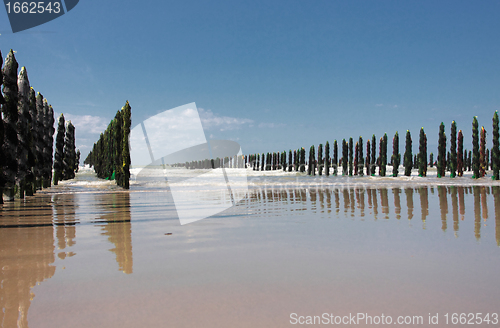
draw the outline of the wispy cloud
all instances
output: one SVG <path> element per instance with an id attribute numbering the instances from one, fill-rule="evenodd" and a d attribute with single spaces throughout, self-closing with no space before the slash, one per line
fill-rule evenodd
<path id="1" fill-rule="evenodd" d="M 375 107 L 380 107 L 384 105 L 381 103 L 379 104 L 375 104 Z"/>
<path id="2" fill-rule="evenodd" d="M 110 120 L 100 116 L 84 115 L 64 114 L 66 121 L 71 121 L 77 131 L 83 133 L 90 133 L 99 134 L 102 132 L 104 132 L 109 123 Z"/>
<path id="3" fill-rule="evenodd" d="M 261 128 L 277 128 L 284 127 L 287 125 L 283 123 L 267 123 L 261 122 L 263 123 L 259 123 L 258 127 Z"/>
<path id="4" fill-rule="evenodd" d="M 210 110 L 206 110 L 202 108 L 198 108 L 199 114 L 204 128 L 208 130 L 209 129 L 217 129 L 221 131 L 238 129 L 248 124 L 249 125 L 253 123 L 254 121 L 250 119 L 244 118 L 240 118 L 225 116 L 220 116 L 214 113 Z"/>

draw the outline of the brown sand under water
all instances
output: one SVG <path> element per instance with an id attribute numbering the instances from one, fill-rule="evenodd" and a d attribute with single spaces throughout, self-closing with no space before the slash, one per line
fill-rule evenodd
<path id="1" fill-rule="evenodd" d="M 342 316 L 363 313 L 373 316 L 422 316 L 424 323 L 420 325 L 373 325 L 395 327 L 444 326 L 446 313 L 491 313 L 500 313 L 500 260 L 500 187 L 449 187 L 323 189 L 317 188 L 290 189 L 266 187 L 252 189 L 247 198 L 234 207 L 218 215 L 181 227 L 167 192 L 136 190 L 128 192 L 90 187 L 77 190 L 61 185 L 20 202 L 5 203 L 0 209 L 0 327 L 292 327 L 293 317 L 321 316 L 325 313 Z M 429 315 L 439 317 L 438 325 L 428 325 Z M 474 326 L 496 327 L 500 325 L 491 323 Z M 359 326 L 371 326 L 362 321 Z"/>

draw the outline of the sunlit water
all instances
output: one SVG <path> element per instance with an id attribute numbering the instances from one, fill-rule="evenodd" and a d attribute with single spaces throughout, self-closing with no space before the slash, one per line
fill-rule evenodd
<path id="1" fill-rule="evenodd" d="M 429 326 L 429 316 L 439 315 L 439 326 L 445 326 L 445 315 L 456 313 L 492 314 L 500 312 L 500 285 L 498 279 L 500 268 L 500 185 L 490 181 L 474 185 L 469 179 L 447 185 L 400 182 L 391 184 L 384 179 L 351 179 L 250 174 L 248 196 L 235 206 L 215 216 L 184 226 L 180 226 L 169 190 L 154 184 L 132 183 L 130 191 L 123 191 L 111 181 L 98 180 L 90 173 L 82 172 L 76 179 L 51 188 L 25 200 L 4 204 L 0 209 L 0 294 L 2 327 L 198 327 L 292 327 L 293 317 L 321 316 L 325 313 L 343 316 L 360 313 L 376 316 L 422 316 L 424 323 L 419 325 L 387 325 L 394 327 Z M 491 323 L 474 326 L 496 327 L 500 325 Z"/>

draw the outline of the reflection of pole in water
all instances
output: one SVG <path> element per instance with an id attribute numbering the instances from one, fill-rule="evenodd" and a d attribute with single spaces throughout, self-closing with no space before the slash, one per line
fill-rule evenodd
<path id="1" fill-rule="evenodd" d="M 372 208 L 372 190 L 369 188 L 367 188 L 367 193 L 368 207 L 371 211 Z"/>
<path id="2" fill-rule="evenodd" d="M 413 217 L 414 206 L 413 197 L 413 188 L 405 188 L 405 192 L 406 198 L 407 208 L 408 220 L 411 220 Z"/>
<path id="3" fill-rule="evenodd" d="M 374 215 L 375 219 L 379 219 L 377 218 L 378 212 L 378 205 L 377 194 L 377 190 L 375 189 L 372 190 L 373 201 L 373 205 Z"/>
<path id="4" fill-rule="evenodd" d="M 458 208 L 457 189 L 455 186 L 451 186 L 450 189 L 452 205 L 453 221 L 453 229 L 455 233 L 455 237 L 458 237 L 457 233 L 459 230 L 459 221 Z"/>
<path id="5" fill-rule="evenodd" d="M 381 199 L 381 201 L 382 213 L 386 214 L 385 217 L 385 219 L 389 219 L 389 207 L 388 196 L 388 192 L 386 188 L 381 188 L 380 190 L 379 188 Z"/>
<path id="6" fill-rule="evenodd" d="M 486 188 L 490 189 L 489 188 L 484 186 L 482 187 L 481 188 L 481 201 L 482 211 L 482 215 L 484 222 L 486 222 L 488 218 L 487 198 L 487 196 L 486 192 L 487 192 Z M 488 193 L 489 195 L 489 192 Z"/>
<path id="7" fill-rule="evenodd" d="M 466 192 L 466 188 L 459 186 L 458 189 L 459 205 L 459 209 L 462 222 L 464 220 L 465 212 L 464 192 L 465 190 Z"/>
<path id="8" fill-rule="evenodd" d="M 360 208 L 360 195 L 359 188 L 357 188 L 353 191 L 355 192 L 356 206 L 359 210 Z"/>
<path id="9" fill-rule="evenodd" d="M 300 192 L 300 202 L 302 205 L 302 209 L 303 211 L 307 210 L 307 194 L 305 189 L 301 189 Z"/>
<path id="10" fill-rule="evenodd" d="M 114 253 L 115 253 L 117 262 L 119 266 L 119 270 L 127 274 L 131 274 L 133 271 L 133 266 L 131 230 L 130 196 L 128 192 L 116 194 L 111 194 L 112 202 L 114 211 L 105 215 L 100 218 L 100 221 L 105 221 L 106 225 L 102 229 L 103 233 L 101 234 L 108 236 L 109 241 L 114 244 L 115 248 L 109 250 Z"/>
<path id="11" fill-rule="evenodd" d="M 351 213 L 351 217 L 354 217 L 355 209 L 355 201 L 354 190 L 352 189 L 350 189 L 350 205 Z"/>
<path id="12" fill-rule="evenodd" d="M 282 189 L 281 192 L 282 198 L 284 203 L 288 204 L 287 205 L 289 204 L 288 199 L 288 190 L 284 189 Z"/>
<path id="13" fill-rule="evenodd" d="M 495 236 L 496 238 L 497 246 L 500 246 L 500 187 L 498 186 L 492 186 L 492 191 L 494 199 L 495 219 Z"/>
<path id="14" fill-rule="evenodd" d="M 319 190 L 319 201 L 321 208 L 321 213 L 324 213 L 324 195 L 325 191 L 323 190 Z"/>
<path id="15" fill-rule="evenodd" d="M 401 217 L 401 210 L 400 193 L 400 189 L 398 188 L 393 188 L 394 199 L 394 203 L 396 218 L 399 220 Z"/>
<path id="16" fill-rule="evenodd" d="M 437 186 L 439 199 L 441 216 L 442 226 L 442 230 L 445 231 L 447 230 L 447 215 L 448 211 L 447 192 L 446 187 L 442 186 Z"/>
<path id="17" fill-rule="evenodd" d="M 426 219 L 429 213 L 428 193 L 428 188 L 426 187 L 420 187 L 419 190 L 421 209 L 421 219 L 423 223 L 423 229 L 425 229 L 426 225 Z"/>
<path id="18" fill-rule="evenodd" d="M 343 189 L 343 193 L 344 207 L 344 211 L 346 218 L 348 211 L 350 202 L 349 195 L 349 191 L 347 189 Z"/>
<path id="19" fill-rule="evenodd" d="M 473 189 L 474 199 L 474 214 L 475 218 L 474 223 L 475 221 L 474 228 L 475 236 L 477 240 L 480 240 L 481 219 L 481 208 L 480 191 L 480 187 L 476 186 L 475 185 Z"/>
<path id="20" fill-rule="evenodd" d="M 363 190 L 361 190 L 360 195 L 360 203 L 361 217 L 364 217 L 365 215 L 364 210 L 365 212 L 365 191 Z"/>
<path id="21" fill-rule="evenodd" d="M 55 262 L 54 245 L 54 230 L 52 226 L 42 226 L 40 227 L 10 228 L 0 228 L 0 248 L 3 254 L 0 269 L 0 327 L 28 327 L 28 313 L 31 303 L 35 296 L 31 289 L 38 283 L 50 278 L 55 274 L 56 267 L 50 264 Z"/>
<path id="22" fill-rule="evenodd" d="M 356 208 L 360 208 L 359 195 L 359 188 L 355 188 L 357 189 L 354 189 L 354 193 L 356 201 Z"/>
<path id="23" fill-rule="evenodd" d="M 334 192 L 335 200 L 335 204 L 336 212 L 337 216 L 340 210 L 340 207 L 339 192 L 336 188 L 333 192 Z"/>
<path id="24" fill-rule="evenodd" d="M 327 213 L 331 213 L 331 193 L 332 191 L 328 189 L 328 190 L 325 191 L 326 193 L 327 212 Z"/>
<path id="25" fill-rule="evenodd" d="M 313 213 L 316 213 L 317 205 L 317 194 L 315 189 L 314 188 L 310 188 L 309 191 L 311 203 L 311 209 Z"/>
<path id="26" fill-rule="evenodd" d="M 76 208 L 78 204 L 75 200 L 75 194 L 71 193 L 65 194 L 57 194 L 52 196 L 52 202 L 55 213 L 54 225 L 56 225 L 55 230 L 57 241 L 58 250 L 63 250 L 67 247 L 70 247 L 77 243 L 75 242 L 76 234 L 76 229 L 75 225 L 76 223 L 75 216 Z M 57 256 L 61 259 L 65 259 L 67 255 L 73 256 L 74 253 L 59 252 Z"/>

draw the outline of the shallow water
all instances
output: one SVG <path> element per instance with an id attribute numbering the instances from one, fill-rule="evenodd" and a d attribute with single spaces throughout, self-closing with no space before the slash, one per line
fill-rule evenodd
<path id="1" fill-rule="evenodd" d="M 375 317 L 422 316 L 423 324 L 380 324 L 376 326 L 429 326 L 429 316 L 438 315 L 438 326 L 444 326 L 447 312 L 450 320 L 453 313 L 490 313 L 490 320 L 500 311 L 498 275 L 500 271 L 500 186 L 488 182 L 487 186 L 467 185 L 392 187 L 356 183 L 344 188 L 332 183 L 317 183 L 307 177 L 273 177 L 265 183 L 257 176 L 250 177 L 250 195 L 235 206 L 215 216 L 184 226 L 180 226 L 169 190 L 133 185 L 130 191 L 122 191 L 110 182 L 98 181 L 92 174 L 82 173 L 75 181 L 64 183 L 25 200 L 4 204 L 0 211 L 0 300 L 1 304 L 0 321 L 2 327 L 225 327 L 287 327 L 300 317 L 330 315 L 348 316 L 363 313 Z M 478 326 L 499 327 L 492 322 Z M 368 326 L 364 320 L 359 325 Z"/>

